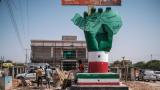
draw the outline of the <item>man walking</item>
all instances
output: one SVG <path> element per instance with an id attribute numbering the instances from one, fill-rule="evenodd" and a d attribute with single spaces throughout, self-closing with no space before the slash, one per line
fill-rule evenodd
<path id="1" fill-rule="evenodd" d="M 50 66 L 47 66 L 46 70 L 45 71 L 47 84 L 47 87 L 50 88 L 50 84 L 52 77 L 53 73 L 51 69 L 50 70 Z"/>
<path id="2" fill-rule="evenodd" d="M 41 65 L 36 71 L 37 80 L 37 84 L 38 88 L 40 83 L 42 87 L 42 73 L 43 71 Z"/>

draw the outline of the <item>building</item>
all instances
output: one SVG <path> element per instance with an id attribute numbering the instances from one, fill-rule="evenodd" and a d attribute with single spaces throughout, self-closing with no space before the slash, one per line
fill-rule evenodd
<path id="1" fill-rule="evenodd" d="M 62 68 L 67 70 L 72 68 L 72 66 L 76 66 L 77 64 L 77 60 L 81 59 L 83 63 L 87 64 L 87 52 L 86 43 L 85 41 L 81 41 L 77 40 L 77 36 L 62 36 L 62 40 L 31 40 L 31 62 L 34 63 L 48 63 L 53 66 L 58 66 L 59 64 Z"/>
<path id="2" fill-rule="evenodd" d="M 112 64 L 111 64 L 110 68 L 111 72 L 118 73 L 119 73 L 121 81 L 122 80 L 135 80 L 138 72 L 139 72 L 139 69 L 135 67 L 133 67 L 132 62 L 131 60 L 124 60 L 120 61 L 116 61 Z"/>

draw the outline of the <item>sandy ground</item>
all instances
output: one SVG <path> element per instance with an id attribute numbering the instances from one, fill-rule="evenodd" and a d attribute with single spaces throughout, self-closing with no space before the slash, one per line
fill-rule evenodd
<path id="1" fill-rule="evenodd" d="M 25 86 L 20 85 L 20 86 L 17 84 L 22 82 L 18 80 L 17 80 L 13 80 L 13 90 L 56 90 L 56 87 L 58 90 L 59 86 L 55 87 L 54 85 L 53 87 L 53 83 L 50 87 L 50 88 L 46 86 L 48 85 L 43 84 L 43 85 L 38 87 L 36 83 L 32 83 L 30 84 L 29 82 L 29 85 Z"/>
<path id="2" fill-rule="evenodd" d="M 160 90 L 160 81 L 154 82 L 150 82 L 136 81 L 130 81 L 126 82 L 123 82 L 124 84 L 128 86 L 130 90 Z"/>
<path id="3" fill-rule="evenodd" d="M 153 82 L 149 82 L 137 81 L 126 81 L 128 82 L 123 82 L 123 84 L 127 85 L 129 88 L 129 90 L 160 90 L 160 81 Z M 17 83 L 19 82 L 16 80 L 14 81 L 13 90 L 61 90 L 60 89 L 58 86 L 57 89 L 55 88 L 56 87 L 52 85 L 50 88 L 47 88 L 46 85 L 43 85 L 39 87 L 38 88 L 36 83 L 35 83 L 31 85 L 25 86 L 26 87 L 21 86 L 17 87 L 16 84 Z"/>

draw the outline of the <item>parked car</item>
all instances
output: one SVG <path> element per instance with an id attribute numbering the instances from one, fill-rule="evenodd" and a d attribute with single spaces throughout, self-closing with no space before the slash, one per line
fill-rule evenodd
<path id="1" fill-rule="evenodd" d="M 154 81 L 154 83 L 157 79 L 156 80 L 156 76 L 154 72 L 155 71 L 150 70 L 146 70 L 144 71 L 143 80 L 146 81 Z"/>
<path id="2" fill-rule="evenodd" d="M 154 71 L 155 75 L 156 75 L 156 79 L 159 80 L 160 80 L 160 71 Z"/>
<path id="3" fill-rule="evenodd" d="M 154 81 L 154 83 L 157 79 L 155 74 L 154 71 L 150 70 L 141 70 L 138 76 L 138 80 L 145 81 Z"/>
<path id="4" fill-rule="evenodd" d="M 34 70 L 31 70 L 25 73 L 19 74 L 16 75 L 17 80 L 18 79 L 23 79 L 21 78 L 25 79 L 28 79 L 32 81 L 35 81 L 36 79 L 36 74 Z"/>
<path id="5" fill-rule="evenodd" d="M 30 68 L 28 72 L 16 75 L 16 78 L 19 79 L 27 79 L 32 81 L 36 81 L 36 75 L 35 68 L 31 67 L 33 68 Z M 42 75 L 43 73 L 43 78 L 45 78 L 45 72 L 44 68 L 42 68 L 43 70 Z M 56 71 L 54 70 L 56 69 L 52 67 L 51 69 L 53 70 L 53 75 Z M 52 83 L 52 80 L 51 81 Z"/>

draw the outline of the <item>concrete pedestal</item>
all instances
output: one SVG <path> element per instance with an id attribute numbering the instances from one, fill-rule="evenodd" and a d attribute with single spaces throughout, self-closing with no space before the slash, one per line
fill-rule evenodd
<path id="1" fill-rule="evenodd" d="M 115 73 L 77 73 L 77 85 L 72 85 L 70 88 L 70 90 L 129 90 L 127 86 L 123 85 L 121 85 L 119 78 L 119 74 Z"/>
<path id="2" fill-rule="evenodd" d="M 117 86 L 109 86 L 107 85 L 108 86 L 104 85 L 99 85 L 101 86 L 97 85 L 99 86 L 95 85 L 90 85 L 92 86 L 88 85 L 72 85 L 70 88 L 70 90 L 129 90 L 127 86 L 123 85 Z"/>
<path id="3" fill-rule="evenodd" d="M 115 73 L 77 73 L 77 84 L 80 85 L 120 85 L 119 74 Z"/>

